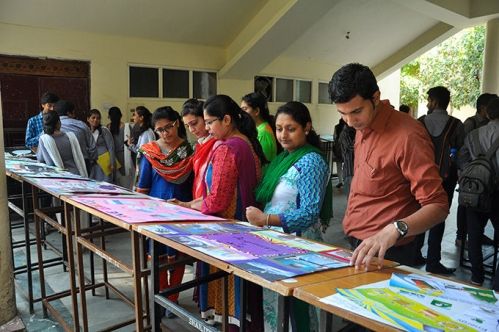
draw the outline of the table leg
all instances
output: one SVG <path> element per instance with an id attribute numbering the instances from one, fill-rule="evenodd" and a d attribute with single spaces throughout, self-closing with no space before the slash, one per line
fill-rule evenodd
<path id="1" fill-rule="evenodd" d="M 141 263 L 140 242 L 139 233 L 132 231 L 130 232 L 132 245 L 133 267 L 134 288 L 135 306 L 136 330 L 139 332 L 143 331 L 143 320 L 142 297 L 142 287 L 141 283 L 142 279 L 141 272 Z"/>
<path id="2" fill-rule="evenodd" d="M 240 315 L 239 319 L 240 321 L 240 329 L 238 329 L 242 332 L 246 331 L 247 326 L 246 319 L 246 313 L 247 293 L 247 283 L 244 279 L 240 278 L 239 277 L 240 283 Z"/>
<path id="3" fill-rule="evenodd" d="M 66 237 L 66 247 L 68 267 L 70 278 L 70 286 L 73 316 L 74 328 L 75 332 L 80 330 L 79 316 L 77 296 L 76 280 L 75 269 L 75 265 L 73 249 L 73 241 L 72 218 L 71 214 L 72 206 L 64 202 L 64 217 L 67 234 Z"/>
<path id="4" fill-rule="evenodd" d="M 88 331 L 88 319 L 87 315 L 86 294 L 85 290 L 86 288 L 85 284 L 85 280 L 83 260 L 83 254 L 82 245 L 78 241 L 78 239 L 81 235 L 81 229 L 80 210 L 73 206 L 74 228 L 74 236 L 76 244 L 76 251 L 78 270 L 79 289 L 81 304 L 81 311 L 83 327 L 83 331 L 86 332 Z"/>
<path id="5" fill-rule="evenodd" d="M 278 311 L 277 309 L 278 315 L 277 320 L 278 326 L 277 331 L 280 332 L 287 332 L 289 329 L 289 324 L 290 302 L 290 297 L 288 296 L 284 296 L 279 294 L 278 297 Z"/>
<path id="6" fill-rule="evenodd" d="M 33 282 L 32 279 L 32 272 L 31 249 L 31 243 L 29 227 L 29 220 L 27 211 L 29 204 L 28 197 L 27 199 L 28 194 L 29 184 L 23 181 L 22 184 L 22 215 L 24 226 L 25 244 L 26 264 L 26 268 L 28 288 L 28 296 L 29 310 L 30 314 L 34 314 Z"/>
<path id="7" fill-rule="evenodd" d="M 161 313 L 162 309 L 160 305 L 156 303 L 155 299 L 155 295 L 159 293 L 159 248 L 160 244 L 158 242 L 151 239 L 152 242 L 150 256 L 151 254 L 151 272 L 152 284 L 150 290 L 150 300 L 152 331 L 155 332 L 161 332 Z"/>

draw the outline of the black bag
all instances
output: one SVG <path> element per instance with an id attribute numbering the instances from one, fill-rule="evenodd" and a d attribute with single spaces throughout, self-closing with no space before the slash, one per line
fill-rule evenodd
<path id="1" fill-rule="evenodd" d="M 486 154 L 481 153 L 464 168 L 458 180 L 459 186 L 459 191 L 458 201 L 460 205 L 477 210 L 484 213 L 489 213 L 492 209 L 492 197 L 497 188 L 498 182 L 492 159 L 499 147 L 499 139 L 497 139 L 487 152 Z M 469 138 L 472 145 L 475 142 L 479 143 L 478 130 L 474 130 L 468 134 L 474 136 Z"/>
<path id="2" fill-rule="evenodd" d="M 453 163 L 451 155 L 451 145 L 450 140 L 459 123 L 459 120 L 451 116 L 448 120 L 442 132 L 439 136 L 433 136 L 428 132 L 431 138 L 434 148 L 435 161 L 439 169 L 440 175 L 444 180 L 448 177 L 451 171 L 451 164 Z M 418 118 L 422 123 L 426 126 L 424 122 L 425 116 Z"/>

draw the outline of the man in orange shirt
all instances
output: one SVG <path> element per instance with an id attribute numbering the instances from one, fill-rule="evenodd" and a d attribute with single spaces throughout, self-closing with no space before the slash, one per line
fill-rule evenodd
<path id="1" fill-rule="evenodd" d="M 384 257 L 407 265 L 414 265 L 418 252 L 414 236 L 445 220 L 448 213 L 447 195 L 442 187 L 442 181 L 435 163 L 432 143 L 423 125 L 406 114 L 397 111 L 386 101 L 380 101 L 380 93 L 375 76 L 368 67 L 353 63 L 340 68 L 333 76 L 329 84 L 329 90 L 331 98 L 342 117 L 348 125 L 356 129 L 354 171 L 347 209 L 343 222 L 344 230 L 355 250 L 350 263 L 358 268 L 370 265 L 374 256 L 378 256 L 380 268 Z"/>

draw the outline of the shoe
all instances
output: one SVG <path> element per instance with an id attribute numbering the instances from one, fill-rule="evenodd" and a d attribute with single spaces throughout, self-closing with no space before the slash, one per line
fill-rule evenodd
<path id="1" fill-rule="evenodd" d="M 494 244 L 494 240 L 493 240 L 485 235 L 483 235 L 482 240 L 482 245 L 491 246 L 495 245 Z"/>
<path id="2" fill-rule="evenodd" d="M 342 188 L 343 186 L 343 182 L 342 184 L 341 182 L 337 184 L 336 187 L 337 188 Z"/>
<path id="3" fill-rule="evenodd" d="M 448 268 L 441 264 L 442 263 L 438 263 L 435 265 L 427 265 L 426 267 L 426 271 L 431 273 L 444 275 L 448 275 L 452 274 L 457 270 L 454 268 Z"/>
<path id="4" fill-rule="evenodd" d="M 470 282 L 472 285 L 479 286 L 481 287 L 483 283 L 484 282 L 478 282 L 473 280 L 473 277 Z"/>
<path id="5" fill-rule="evenodd" d="M 421 255 L 414 260 L 414 265 L 415 267 L 422 266 L 426 264 L 426 258 Z"/>

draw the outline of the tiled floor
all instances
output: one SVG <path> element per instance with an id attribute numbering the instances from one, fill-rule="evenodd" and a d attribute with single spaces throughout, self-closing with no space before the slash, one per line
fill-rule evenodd
<path id="1" fill-rule="evenodd" d="M 128 319 L 133 315 L 133 309 L 114 297 L 110 300 L 104 299 L 102 290 L 98 290 L 95 298 L 87 293 L 89 325 L 91 331 L 99 330 L 113 323 Z M 50 318 L 43 318 L 41 306 L 38 302 L 35 306 L 35 315 L 29 315 L 27 303 L 22 293 L 26 288 L 26 275 L 18 275 L 16 279 L 16 292 L 17 306 L 20 314 L 29 331 L 62 331 L 61 327 Z M 446 229 L 442 245 L 442 263 L 449 267 L 457 267 L 457 272 L 451 277 L 459 280 L 468 281 L 470 277 L 470 271 L 459 267 L 459 248 L 455 246 L 456 214 L 457 201 L 453 203 L 446 225 Z M 342 190 L 334 188 L 334 217 L 324 237 L 326 243 L 348 247 L 344 237 L 341 224 L 346 202 L 345 196 Z M 68 288 L 68 273 L 63 272 L 61 266 L 46 269 L 46 276 L 48 280 L 49 291 L 55 291 Z M 126 261 L 130 261 L 128 236 L 125 234 L 110 238 L 106 241 L 107 248 L 111 248 L 114 254 Z M 125 274 L 110 267 L 109 278 L 113 284 L 133 298 L 131 279 Z M 178 319 L 162 319 L 165 324 L 164 330 L 179 332 L 194 330 L 186 324 Z M 193 313 L 197 311 L 196 305 L 192 301 L 192 292 L 182 292 L 179 302 Z M 70 305 L 69 298 L 54 302 L 67 320 L 71 321 Z M 16 249 L 15 260 L 17 265 L 23 264 L 24 254 L 23 249 Z M 187 266 L 185 279 L 192 279 L 193 267 Z M 34 281 L 36 297 L 39 291 L 38 276 L 35 272 Z M 101 264 L 96 262 L 96 275 L 98 280 L 101 273 Z M 17 239 L 22 235 L 20 230 L 15 230 L 14 235 Z M 492 227 L 488 225 L 486 231 L 488 235 L 492 235 Z M 132 331 L 133 327 L 128 326 L 119 331 Z M 51 233 L 50 237 L 57 240 L 58 233 Z M 490 280 L 486 279 L 484 286 L 490 288 Z M 32 253 L 33 259 L 37 256 L 33 247 Z M 490 252 L 491 248 L 484 248 Z M 46 255 L 51 255 L 49 250 Z"/>

